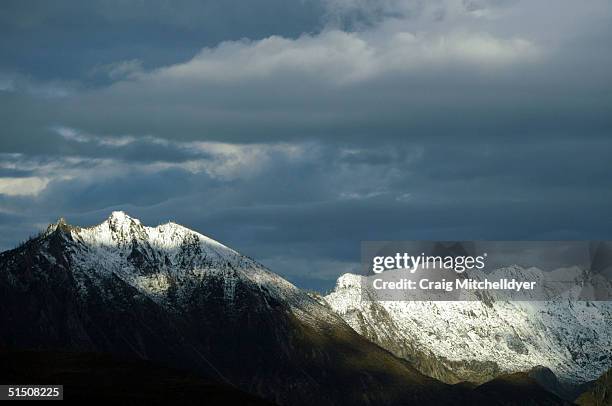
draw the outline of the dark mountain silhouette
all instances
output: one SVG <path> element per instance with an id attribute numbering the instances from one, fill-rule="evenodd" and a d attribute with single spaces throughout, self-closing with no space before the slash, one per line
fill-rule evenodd
<path id="1" fill-rule="evenodd" d="M 362 337 L 327 307 L 254 261 L 204 236 L 172 223 L 149 228 L 119 211 L 102 224 L 88 228 L 73 227 L 60 220 L 38 237 L 0 256 L 0 347 L 106 353 L 149 360 L 192 371 L 208 381 L 228 385 L 276 403 L 287 405 L 337 405 L 456 404 L 469 403 L 482 398 L 470 390 L 445 384 L 421 374 L 406 361 L 398 358 Z"/>
<path id="2" fill-rule="evenodd" d="M 237 404 L 247 406 L 274 406 L 272 403 L 248 394 L 228 385 L 205 380 L 192 373 L 162 366 L 152 362 L 123 357 L 119 358 L 105 354 L 37 351 L 26 351 L 12 352 L 0 351 L 0 381 L 4 384 L 39 384 L 64 386 L 64 400 L 74 402 L 87 402 L 93 399 L 111 404 L 142 402 L 149 404 L 169 404 L 173 403 L 193 405 L 200 404 Z"/>
<path id="3" fill-rule="evenodd" d="M 609 370 L 599 378 L 586 386 L 588 387 L 574 402 L 581 406 L 608 406 L 612 405 L 612 370 Z"/>
<path id="4" fill-rule="evenodd" d="M 512 374 L 502 375 L 475 388 L 475 391 L 485 396 L 496 400 L 501 404 L 508 406 L 521 406 L 536 405 L 540 406 L 549 405 L 570 405 L 572 402 L 565 401 L 558 396 L 548 391 L 538 383 L 536 379 L 523 372 L 517 372 Z"/>

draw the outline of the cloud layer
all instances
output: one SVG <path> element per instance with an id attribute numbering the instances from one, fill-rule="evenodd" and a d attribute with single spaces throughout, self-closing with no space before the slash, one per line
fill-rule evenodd
<path id="1" fill-rule="evenodd" d="M 175 219 L 257 258 L 304 287 L 327 289 L 339 273 L 356 269 L 360 241 L 380 239 L 453 239 L 610 238 L 612 95 L 612 62 L 607 48 L 612 36 L 612 11 L 609 2 L 597 0 L 584 5 L 562 0 L 552 9 L 547 1 L 483 0 L 315 0 L 294 1 L 258 0 L 242 10 L 234 2 L 151 2 L 145 14 L 136 3 L 92 2 L 41 3 L 32 8 L 10 3 L 0 5 L 3 35 L 0 45 L 7 56 L 0 65 L 0 247 L 7 249 L 61 215 L 80 225 L 102 220 L 112 209 L 123 209 L 151 224 Z M 92 24 L 65 24 L 86 19 Z"/>

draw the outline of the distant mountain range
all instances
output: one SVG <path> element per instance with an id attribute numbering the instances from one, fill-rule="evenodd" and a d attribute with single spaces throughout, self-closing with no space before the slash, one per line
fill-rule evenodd
<path id="1" fill-rule="evenodd" d="M 359 333 L 399 356 L 410 361 L 422 372 L 449 383 L 454 383 L 466 380 L 483 383 L 502 374 L 531 370 L 535 367 L 546 367 L 558 377 L 561 386 L 571 392 L 584 383 L 597 378 L 612 365 L 612 303 L 562 300 L 523 302 L 511 302 L 489 295 L 483 300 L 454 302 L 398 301 L 382 301 L 368 300 L 370 292 L 362 291 L 361 276 L 346 274 L 339 279 L 333 292 L 325 297 L 325 301 Z M 525 280 L 528 273 L 532 281 L 541 271 L 534 268 L 526 269 L 515 266 L 497 271 L 505 276 Z M 565 273 L 578 280 L 584 274 L 578 269 L 565 269 Z"/>
<path id="2" fill-rule="evenodd" d="M 559 317 L 560 306 L 520 314 L 513 328 L 495 328 L 495 323 L 508 323 L 500 314 L 518 309 L 499 305 L 443 306 L 422 304 L 423 317 L 438 318 L 447 330 L 458 329 L 441 336 L 434 321 L 402 316 L 382 306 L 355 303 L 349 275 L 342 277 L 335 292 L 325 298 L 302 291 L 253 260 L 205 236 L 172 222 L 149 228 L 122 212 L 114 212 L 106 221 L 94 227 L 80 228 L 60 220 L 38 236 L 0 256 L 0 347 L 16 366 L 19 362 L 18 350 L 35 350 L 52 360 L 68 351 L 75 354 L 110 353 L 116 359 L 141 359 L 192 372 L 205 382 L 236 391 L 216 391 L 231 398 L 246 392 L 280 405 L 309 405 L 488 404 L 521 404 L 529 398 L 540 399 L 539 404 L 564 404 L 560 397 L 528 379 L 531 391 L 509 391 L 505 399 L 496 395 L 511 384 L 503 380 L 492 388 L 479 385 L 454 383 L 468 379 L 480 384 L 488 377 L 501 379 L 505 372 L 539 363 L 548 367 L 564 379 L 587 379 L 610 363 L 610 347 L 600 343 L 610 324 L 610 313 L 594 303 Z M 561 324 L 573 338 L 562 342 L 577 346 L 566 350 L 575 357 L 573 366 L 558 346 Z M 76 356 L 80 370 L 101 368 L 96 357 Z M 9 370 L 0 365 L 2 379 L 27 379 L 15 368 Z M 539 329 L 523 324 L 534 315 Z M 23 358 L 24 369 L 33 362 L 32 356 Z M 478 353 L 465 350 L 464 345 L 475 345 Z M 583 314 L 584 324 L 576 325 L 577 314 Z M 525 361 L 525 351 L 533 357 L 531 362 Z M 517 358 L 500 362 L 505 356 Z M 554 338 L 537 340 L 544 335 Z M 559 364 L 542 362 L 551 359 Z"/>

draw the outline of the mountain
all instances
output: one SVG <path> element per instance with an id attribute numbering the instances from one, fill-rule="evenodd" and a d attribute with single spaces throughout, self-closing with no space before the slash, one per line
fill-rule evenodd
<path id="1" fill-rule="evenodd" d="M 569 406 L 571 402 L 565 402 L 558 396 L 544 389 L 534 378 L 523 372 L 517 372 L 509 374 L 503 374 L 490 381 L 476 387 L 475 391 L 492 398 L 498 399 L 503 405 L 510 406 L 522 406 L 535 405 L 540 406 L 564 404 Z"/>
<path id="2" fill-rule="evenodd" d="M 92 227 L 77 227 L 60 220 L 36 238 L 0 255 L 0 347 L 6 350 L 26 349 L 110 353 L 116 357 L 139 358 L 194 372 L 202 379 L 234 387 L 281 405 L 319 405 L 463 404 L 482 400 L 482 396 L 466 388 L 447 385 L 420 373 L 407 361 L 397 357 L 358 334 L 330 308 L 251 259 L 205 236 L 174 223 L 149 228 L 122 212 L 114 212 L 105 222 Z"/>
<path id="3" fill-rule="evenodd" d="M 536 366 L 530 370 L 522 373 L 534 380 L 543 388 L 562 399 L 570 400 L 574 400 L 578 395 L 584 391 L 584 384 L 565 385 L 560 382 L 555 374 L 548 368 L 541 366 Z"/>
<path id="4" fill-rule="evenodd" d="M 208 381 L 190 373 L 134 358 L 117 358 L 107 354 L 39 351 L 0 351 L 0 381 L 4 384 L 28 384 L 63 385 L 65 401 L 86 403 L 94 399 L 99 402 L 109 402 L 109 404 L 129 404 L 137 402 L 164 405 L 171 403 L 179 403 L 183 405 L 200 405 L 204 399 L 211 404 L 237 404 L 247 406 L 273 406 L 273 404 L 245 393 L 231 386 Z"/>
<path id="5" fill-rule="evenodd" d="M 536 302 L 510 302 L 488 295 L 479 301 L 444 302 L 406 301 L 373 301 L 371 293 L 361 288 L 361 276 L 346 274 L 338 279 L 335 289 L 324 298 L 331 308 L 359 333 L 398 356 L 408 360 L 423 373 L 449 383 L 465 380 L 482 383 L 508 373 L 527 371 L 539 366 L 546 367 L 554 373 L 566 390 L 570 391 L 581 383 L 593 380 L 612 365 L 612 304 L 608 302 L 580 302 L 564 299 Z M 524 279 L 527 273 L 532 277 L 538 277 L 539 269 L 515 267 L 498 270 L 511 278 Z M 582 273 L 577 269 L 566 269 L 559 271 L 578 279 Z"/>
<path id="6" fill-rule="evenodd" d="M 590 387 L 575 400 L 576 404 L 583 406 L 612 406 L 612 369 L 607 371 L 600 377 L 596 380 L 588 385 Z"/>

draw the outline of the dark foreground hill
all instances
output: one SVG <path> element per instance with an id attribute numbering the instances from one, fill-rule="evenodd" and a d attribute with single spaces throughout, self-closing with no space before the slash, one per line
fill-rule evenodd
<path id="1" fill-rule="evenodd" d="M 409 362 L 396 357 L 358 334 L 330 309 L 258 263 L 207 237 L 173 223 L 148 228 L 122 212 L 115 212 L 102 224 L 87 228 L 71 226 L 62 221 L 49 227 L 47 231 L 17 248 L 0 255 L 0 348 L 109 353 L 125 358 L 139 358 L 190 371 L 209 382 L 223 383 L 280 405 L 338 405 L 469 404 L 482 399 L 478 394 L 470 390 L 445 384 L 421 374 Z"/>
<path id="2" fill-rule="evenodd" d="M 501 404 L 508 406 L 526 406 L 531 405 L 535 406 L 558 405 L 570 405 L 571 403 L 544 389 L 529 373 L 522 372 L 512 373 L 513 374 L 502 375 L 475 388 L 475 391 L 491 399 L 495 399 Z"/>
<path id="3" fill-rule="evenodd" d="M 576 399 L 576 403 L 581 406 L 612 406 L 612 370 L 609 370 L 595 381 L 588 385 L 590 387 Z"/>
<path id="4" fill-rule="evenodd" d="M 162 366 L 152 362 L 140 360 L 114 357 L 106 354 L 30 351 L 12 352 L 0 351 L 0 381 L 4 384 L 49 384 L 64 385 L 64 400 L 85 404 L 94 400 L 111 404 L 142 402 L 148 404 L 214 404 L 256 406 L 273 406 L 273 404 L 228 385 L 208 381 L 188 372 Z"/>

